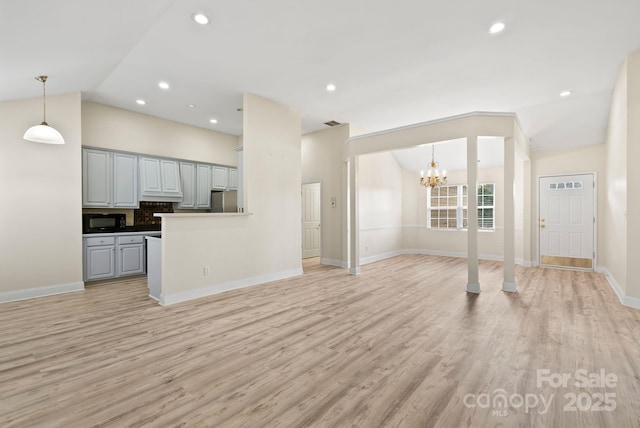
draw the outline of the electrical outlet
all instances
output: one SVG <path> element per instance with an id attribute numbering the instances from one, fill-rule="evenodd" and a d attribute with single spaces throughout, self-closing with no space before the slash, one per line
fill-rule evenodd
<path id="1" fill-rule="evenodd" d="M 203 270 L 203 275 L 208 276 L 210 272 L 210 268 L 208 267 L 204 267 Z"/>

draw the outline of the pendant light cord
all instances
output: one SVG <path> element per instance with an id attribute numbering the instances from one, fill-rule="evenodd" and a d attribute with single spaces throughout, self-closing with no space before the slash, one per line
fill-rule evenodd
<path id="1" fill-rule="evenodd" d="M 35 78 L 44 84 L 43 85 L 43 120 L 42 125 L 48 125 L 46 121 L 46 94 L 45 83 L 47 79 L 48 76 L 39 76 Z"/>

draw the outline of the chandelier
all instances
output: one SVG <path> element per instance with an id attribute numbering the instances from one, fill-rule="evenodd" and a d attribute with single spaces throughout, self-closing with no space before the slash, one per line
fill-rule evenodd
<path id="1" fill-rule="evenodd" d="M 438 171 L 439 163 L 435 161 L 434 153 L 435 149 L 435 144 L 432 144 L 432 160 L 429 165 L 427 173 L 427 177 L 424 176 L 424 171 L 421 170 L 420 185 L 433 188 L 447 183 L 446 171 L 444 169 L 442 172 L 442 176 L 440 176 Z"/>

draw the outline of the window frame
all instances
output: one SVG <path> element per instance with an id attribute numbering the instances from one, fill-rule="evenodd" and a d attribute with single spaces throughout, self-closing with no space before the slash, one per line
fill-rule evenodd
<path id="1" fill-rule="evenodd" d="M 441 207 L 432 207 L 432 192 L 433 188 L 427 187 L 427 199 L 426 203 L 427 215 L 427 228 L 439 231 L 468 231 L 468 201 L 469 193 L 467 184 L 448 184 L 437 187 L 441 188 L 457 187 L 457 202 L 455 207 L 449 206 Z M 493 200 L 493 205 L 477 204 L 477 210 L 492 210 L 491 227 L 481 227 L 478 224 L 478 231 L 492 232 L 496 230 L 496 213 L 495 209 L 496 201 L 496 189 L 495 182 L 479 182 L 477 185 L 475 195 L 477 201 L 484 196 L 492 196 Z M 432 210 L 451 210 L 455 208 L 456 214 L 456 227 L 442 227 L 438 226 L 434 227 L 432 224 Z M 481 186 L 492 185 L 492 195 L 479 194 Z M 464 192 L 467 187 L 467 204 L 463 206 Z M 479 223 L 484 217 L 478 216 Z M 437 198 L 443 198 L 439 194 Z M 467 217 L 463 216 L 466 211 Z M 438 215 L 438 219 L 442 218 Z"/>

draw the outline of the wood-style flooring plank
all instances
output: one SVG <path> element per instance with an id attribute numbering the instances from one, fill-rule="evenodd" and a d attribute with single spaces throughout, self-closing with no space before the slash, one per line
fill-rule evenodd
<path id="1" fill-rule="evenodd" d="M 462 259 L 407 254 L 363 266 L 362 275 L 352 276 L 342 269 L 320 265 L 318 258 L 303 260 L 305 275 L 164 307 L 149 299 L 144 277 L 88 285 L 86 291 L 0 305 L 0 426 L 15 427 L 157 426 L 276 427 L 457 427 L 640 426 L 640 412 L 635 404 L 640 392 L 640 311 L 622 306 L 602 275 L 596 273 L 544 268 L 516 267 L 517 293 L 502 292 L 502 263 L 480 262 L 481 294 L 465 294 L 466 261 Z M 512 406 L 493 408 L 465 406 L 469 396 L 492 393 L 554 395 L 547 413 Z M 537 385 L 537 370 L 574 374 L 579 368 L 595 374 L 602 369 L 619 377 L 615 388 L 576 387 L 574 378 L 563 388 Z M 594 395 L 603 392 L 615 393 L 616 411 L 565 411 L 565 393 Z"/>

